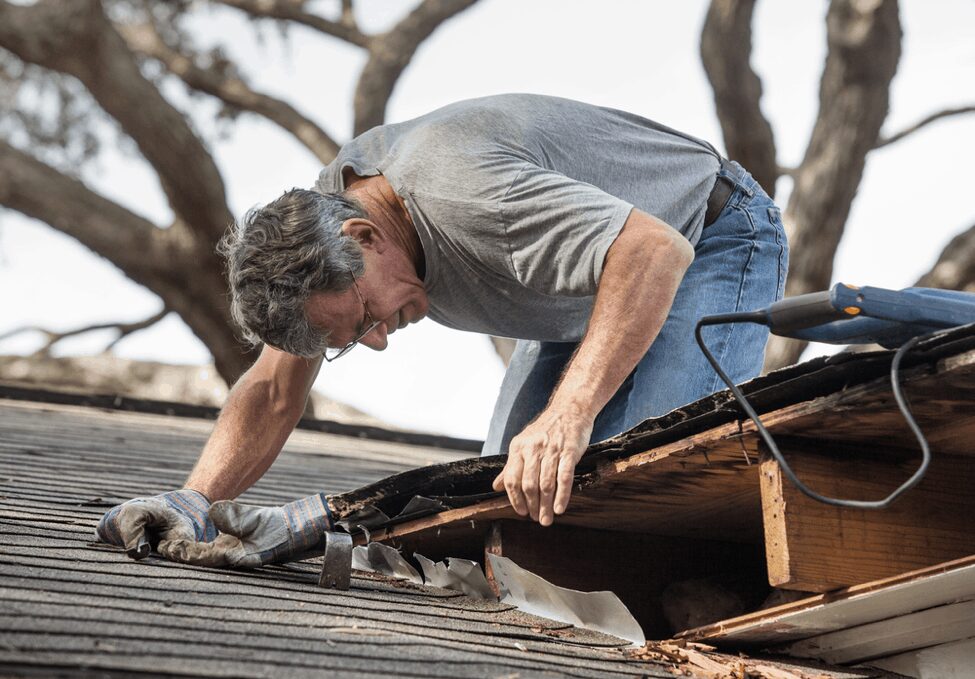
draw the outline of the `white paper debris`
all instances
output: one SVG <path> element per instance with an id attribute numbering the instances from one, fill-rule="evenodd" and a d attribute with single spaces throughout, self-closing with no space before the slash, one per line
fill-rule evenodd
<path id="1" fill-rule="evenodd" d="M 426 584 L 462 592 L 468 596 L 478 599 L 496 599 L 487 581 L 479 564 L 474 561 L 452 557 L 448 558 L 445 562 L 434 562 L 420 554 L 414 552 L 414 556 L 421 565 Z"/>
<path id="2" fill-rule="evenodd" d="M 360 570 L 379 573 L 397 579 L 407 580 L 419 585 L 423 585 L 423 579 L 420 575 L 404 558 L 398 550 L 373 541 L 366 546 L 356 546 L 352 552 L 352 568 Z"/>
<path id="3" fill-rule="evenodd" d="M 636 646 L 644 646 L 646 639 L 641 626 L 615 594 L 609 591 L 583 592 L 556 586 L 520 567 L 508 558 L 488 554 L 495 581 L 498 585 L 502 603 L 512 604 L 524 612 L 612 635 L 629 641 Z"/>

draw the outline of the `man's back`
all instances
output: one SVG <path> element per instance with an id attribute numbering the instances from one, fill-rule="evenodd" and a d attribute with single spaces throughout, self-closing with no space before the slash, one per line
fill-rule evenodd
<path id="1" fill-rule="evenodd" d="M 632 114 L 553 97 L 511 94 L 459 102 L 406 122 L 374 128 L 347 144 L 320 176 L 317 188 L 325 193 L 342 191 L 345 168 L 363 177 L 382 173 L 407 205 L 425 250 L 432 318 L 452 327 L 514 337 L 568 341 L 582 338 L 606 253 L 634 206 L 672 225 L 693 243 L 699 238 L 705 204 L 720 163 L 716 151 L 705 143 Z"/>

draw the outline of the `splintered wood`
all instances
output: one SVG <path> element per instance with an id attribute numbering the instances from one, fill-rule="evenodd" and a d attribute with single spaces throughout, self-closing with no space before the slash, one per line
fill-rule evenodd
<path id="1" fill-rule="evenodd" d="M 715 647 L 678 640 L 656 642 L 650 641 L 642 648 L 628 652 L 633 658 L 671 664 L 670 669 L 675 674 L 710 679 L 831 679 L 837 675 L 832 673 L 810 672 L 794 669 L 788 669 L 776 663 L 765 660 L 756 660 L 743 656 L 735 657 L 714 653 Z"/>

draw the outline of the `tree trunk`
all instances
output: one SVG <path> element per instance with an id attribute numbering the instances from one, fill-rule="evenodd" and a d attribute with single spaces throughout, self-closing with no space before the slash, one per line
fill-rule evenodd
<path id="1" fill-rule="evenodd" d="M 760 109 L 762 90 L 761 81 L 750 65 L 751 43 L 751 23 L 755 0 L 712 0 L 702 32 L 700 50 L 703 64 L 714 94 L 716 110 L 721 126 L 727 154 L 729 158 L 737 161 L 747 169 L 769 195 L 774 196 L 778 175 L 775 144 L 771 126 Z"/>
<path id="2" fill-rule="evenodd" d="M 827 16 L 828 53 L 820 87 L 820 107 L 810 142 L 801 165 L 794 173 L 794 187 L 784 215 L 792 256 L 785 295 L 791 296 L 827 289 L 831 282 L 834 257 L 862 176 L 867 154 L 875 146 L 888 111 L 890 86 L 901 54 L 901 31 L 896 0 L 833 0 Z M 803 342 L 774 337 L 768 346 L 765 369 L 772 369 L 796 363 L 805 347 Z"/>

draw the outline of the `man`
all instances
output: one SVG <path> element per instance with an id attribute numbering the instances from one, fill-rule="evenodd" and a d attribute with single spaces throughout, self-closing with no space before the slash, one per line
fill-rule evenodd
<path id="1" fill-rule="evenodd" d="M 695 347 L 692 327 L 702 315 L 764 307 L 782 296 L 788 256 L 779 210 L 742 167 L 724 160 L 708 143 L 631 114 L 551 97 L 506 95 L 460 102 L 411 121 L 375 128 L 350 142 L 321 174 L 315 191 L 294 190 L 246 216 L 225 241 L 235 318 L 249 340 L 265 344 L 258 361 L 237 383 L 184 490 L 129 502 L 109 512 L 98 527 L 102 539 L 127 546 L 133 556 L 148 554 L 145 526 L 159 532 L 161 552 L 171 558 L 205 564 L 249 566 L 284 559 L 316 546 L 331 521 L 326 497 L 316 495 L 280 508 L 254 508 L 227 502 L 256 482 L 271 465 L 299 417 L 323 359 L 334 360 L 358 344 L 382 351 L 393 333 L 427 316 L 450 327 L 519 339 L 485 441 L 484 454 L 509 454 L 493 488 L 505 491 L 516 513 L 548 526 L 569 504 L 574 468 L 588 445 L 717 390 L 718 379 Z M 756 325 L 736 325 L 711 329 L 709 344 L 734 380 L 746 380 L 761 371 L 766 330 Z"/>

